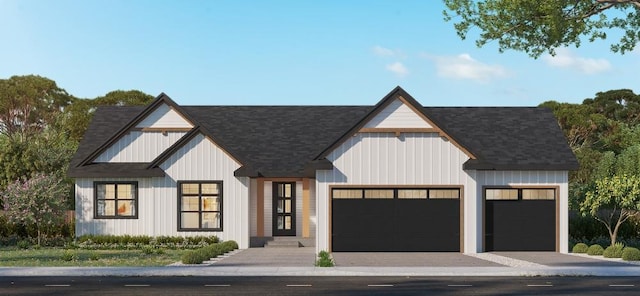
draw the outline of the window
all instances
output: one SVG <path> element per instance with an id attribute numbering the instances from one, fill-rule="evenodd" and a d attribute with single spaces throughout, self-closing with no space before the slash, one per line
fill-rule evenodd
<path id="1" fill-rule="evenodd" d="M 486 200 L 555 200 L 555 189 L 549 188 L 522 188 L 518 189 L 514 188 L 506 188 L 502 189 L 485 189 L 485 194 Z"/>
<path id="2" fill-rule="evenodd" d="M 137 182 L 94 182 L 95 208 L 94 215 L 96 219 L 105 218 L 130 219 L 134 219 L 138 218 L 137 210 L 138 202 L 138 186 Z"/>
<path id="3" fill-rule="evenodd" d="M 460 199 L 460 189 L 456 188 L 400 188 L 396 189 L 392 188 L 334 188 L 332 191 L 332 198 L 335 199 L 411 199 Z"/>
<path id="4" fill-rule="evenodd" d="M 178 220 L 179 222 L 178 229 L 182 231 L 222 231 L 222 181 L 208 182 L 184 182 L 182 181 L 178 183 L 178 197 L 179 215 Z"/>

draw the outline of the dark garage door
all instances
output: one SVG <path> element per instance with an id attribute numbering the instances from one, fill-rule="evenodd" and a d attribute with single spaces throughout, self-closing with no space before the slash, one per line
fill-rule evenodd
<path id="1" fill-rule="evenodd" d="M 485 247 L 486 251 L 556 251 L 556 198 L 554 189 L 485 189 Z"/>
<path id="2" fill-rule="evenodd" d="M 332 252 L 379 252 L 422 251 L 443 251 L 460 252 L 460 192 L 459 188 L 451 189 L 408 189 L 404 188 L 386 189 L 351 189 L 340 188 L 332 190 Z"/>

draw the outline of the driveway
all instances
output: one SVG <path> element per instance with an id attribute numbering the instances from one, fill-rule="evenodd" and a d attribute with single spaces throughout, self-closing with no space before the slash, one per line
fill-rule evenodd
<path id="1" fill-rule="evenodd" d="M 610 261 L 582 256 L 572 255 L 553 252 L 490 252 L 491 254 L 539 264 L 548 266 L 557 267 L 617 267 L 630 266 L 630 263 L 618 262 Z"/>
<path id="2" fill-rule="evenodd" d="M 353 267 L 357 266 L 366 267 L 504 267 L 504 265 L 465 255 L 461 253 L 449 252 L 333 252 L 333 256 L 336 266 L 341 267 Z"/>

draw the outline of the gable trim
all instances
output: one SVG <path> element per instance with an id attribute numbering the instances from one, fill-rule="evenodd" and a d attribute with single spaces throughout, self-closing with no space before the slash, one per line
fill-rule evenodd
<path id="1" fill-rule="evenodd" d="M 94 160 L 109 147 L 119 140 L 123 136 L 132 129 L 140 122 L 159 107 L 161 104 L 166 104 L 193 125 L 198 126 L 197 122 L 192 118 L 178 105 L 168 96 L 164 93 L 159 94 L 155 100 L 150 104 L 128 123 L 105 142 L 77 165 L 78 167 L 86 165 L 90 163 Z"/>
<path id="2" fill-rule="evenodd" d="M 153 160 L 147 167 L 147 169 L 152 169 L 157 167 L 178 151 L 181 148 L 192 140 L 196 135 L 201 134 L 215 146 L 222 150 L 226 154 L 238 164 L 243 165 L 245 162 L 240 161 L 238 157 L 229 152 L 229 150 L 227 149 L 216 140 L 210 132 L 201 126 L 197 126 L 186 134 L 175 143 Z"/>
<path id="3" fill-rule="evenodd" d="M 382 111 L 396 99 L 397 99 L 406 105 L 413 111 L 430 125 L 434 128 L 428 130 L 427 132 L 437 132 L 440 136 L 445 138 L 464 153 L 471 159 L 477 159 L 470 151 L 460 144 L 444 130 L 424 113 L 423 108 L 415 99 L 399 86 L 397 86 L 380 101 L 375 105 L 373 109 L 337 140 L 330 145 L 314 158 L 314 160 L 323 159 L 339 146 L 343 144 L 348 138 L 363 130 L 366 132 L 372 132 L 375 128 L 371 129 L 363 128 L 366 124 Z M 399 135 L 398 129 L 391 128 L 392 131 L 385 131 L 388 132 L 393 132 L 397 135 Z"/>

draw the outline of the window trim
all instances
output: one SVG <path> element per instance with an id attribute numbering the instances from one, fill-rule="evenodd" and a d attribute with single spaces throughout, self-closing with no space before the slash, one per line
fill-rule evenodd
<path id="1" fill-rule="evenodd" d="M 516 186 L 512 187 L 506 186 L 483 186 L 483 190 L 482 192 L 483 196 L 483 200 L 488 201 L 502 201 L 506 202 L 523 201 L 557 201 L 559 197 L 558 196 L 559 188 L 556 186 Z M 554 198 L 552 199 L 523 199 L 523 190 L 540 190 L 542 189 L 553 190 Z M 512 190 L 517 190 L 517 199 L 487 199 L 487 190 L 501 190 L 499 189 Z"/>
<path id="2" fill-rule="evenodd" d="M 177 182 L 177 231 L 182 232 L 218 232 L 223 231 L 223 195 L 223 180 L 183 180 Z M 199 192 L 197 196 L 199 198 L 198 207 L 199 220 L 200 228 L 186 228 L 182 227 L 182 196 L 182 184 L 199 184 Z M 218 190 L 218 195 L 204 195 L 207 196 L 217 196 L 219 201 L 218 207 L 219 211 L 202 211 L 202 184 L 217 184 Z M 202 213 L 219 213 L 219 228 L 202 228 Z M 195 211 L 186 211 L 190 213 Z M 190 194 L 189 196 L 195 196 Z"/>
<path id="3" fill-rule="evenodd" d="M 94 216 L 94 220 L 99 219 L 138 219 L 139 211 L 139 190 L 138 181 L 93 181 L 94 200 L 93 208 Z M 131 216 L 126 216 L 118 215 L 116 210 L 114 215 L 112 216 L 99 215 L 98 210 L 98 185 L 116 185 L 116 196 L 113 200 L 115 201 L 115 207 L 117 210 L 117 200 L 118 202 L 117 193 L 117 188 L 118 184 L 123 184 L 130 185 L 134 186 L 135 197 L 132 199 L 125 199 L 128 200 L 133 200 L 135 209 L 135 214 Z M 110 199 L 102 199 L 105 200 L 112 200 Z"/>
<path id="4" fill-rule="evenodd" d="M 342 200 L 363 200 L 361 199 L 370 200 L 416 200 L 461 200 L 463 194 L 461 186 L 436 186 L 432 187 L 408 186 L 383 186 L 379 187 L 375 186 L 332 186 L 330 190 L 331 199 Z M 426 190 L 426 198 L 400 198 L 398 192 L 400 190 Z M 390 198 L 366 198 L 366 190 L 392 190 L 394 195 Z M 458 192 L 458 198 L 439 198 L 431 197 L 431 190 L 454 190 Z M 353 198 L 349 197 L 344 197 L 334 198 L 334 190 L 348 190 L 361 191 L 360 197 Z"/>

